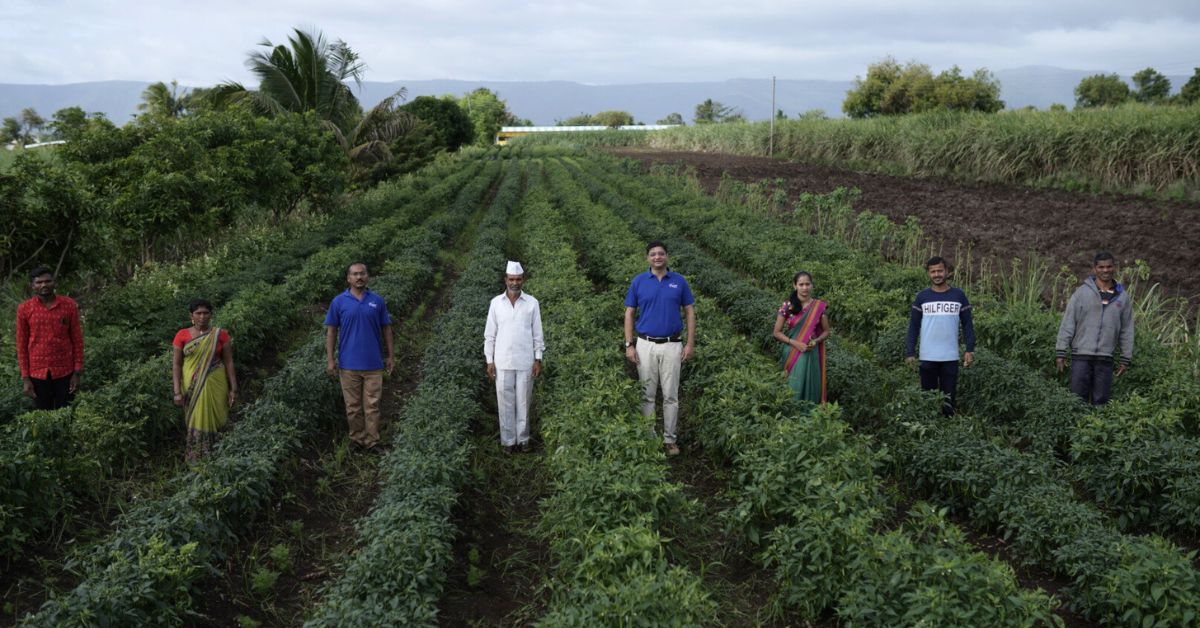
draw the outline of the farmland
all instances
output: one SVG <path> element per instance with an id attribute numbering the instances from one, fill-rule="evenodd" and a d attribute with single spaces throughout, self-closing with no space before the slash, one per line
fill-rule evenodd
<path id="1" fill-rule="evenodd" d="M 1058 313 L 1042 299 L 1054 286 L 1037 283 L 1020 292 L 981 279 L 971 285 L 981 349 L 960 383 L 962 414 L 947 420 L 901 359 L 908 302 L 927 282 L 917 262 L 933 238 L 953 240 L 956 231 L 918 233 L 898 219 L 915 212 L 885 196 L 864 213 L 853 195 L 805 182 L 755 188 L 785 175 L 768 164 L 711 156 L 685 156 L 698 178 L 664 154 L 635 154 L 642 162 L 572 148 L 521 146 L 460 151 L 415 173 L 349 196 L 339 211 L 230 235 L 217 250 L 143 273 L 91 302 L 85 312 L 93 382 L 69 410 L 26 413 L 19 399 L 4 399 L 0 443 L 0 556 L 5 607 L 0 623 L 108 625 L 460 625 L 465 623 L 570 625 L 799 625 L 1188 625 L 1200 614 L 1200 376 L 1189 329 L 1163 313 L 1138 337 L 1138 359 L 1103 410 L 1086 407 L 1054 376 L 1051 359 Z M 698 352 L 683 370 L 682 457 L 668 459 L 638 413 L 638 391 L 618 348 L 624 288 L 645 267 L 644 242 L 660 238 L 697 294 Z M 337 385 L 323 374 L 320 317 L 350 260 L 365 260 L 399 327 L 405 360 L 386 385 L 389 452 L 374 458 L 348 451 Z M 218 449 L 193 470 L 178 462 L 181 442 L 163 346 L 191 294 L 216 302 L 217 324 L 232 330 L 250 394 Z M 511 458 L 498 453 L 495 405 L 480 353 L 483 322 L 506 259 L 520 259 L 530 271 L 526 289 L 542 303 L 547 345 L 546 370 L 536 389 L 535 452 Z M 778 365 L 771 319 L 797 269 L 813 272 L 818 297 L 831 302 L 835 334 L 829 350 L 830 404 L 814 408 L 793 400 Z M 1195 231 L 1192 222 L 1156 227 L 1168 250 L 1181 249 Z M 1193 291 L 1185 256 L 1155 277 Z M 1043 254 L 1055 264 L 1079 262 L 1057 232 Z M 1002 244 L 974 249 L 1000 269 L 1009 262 Z M 713 174 L 728 169 L 744 180 L 739 188 Z M 121 305 L 135 299 L 142 304 L 132 324 Z"/>
<path id="2" fill-rule="evenodd" d="M 1174 295 L 1191 299 L 1193 307 L 1200 302 L 1200 250 L 1191 244 L 1200 240 L 1200 203 L 1119 195 L 1089 195 L 995 183 L 954 183 L 941 178 L 919 178 L 858 171 L 849 168 L 707 152 L 666 151 L 638 148 L 613 148 L 613 153 L 638 160 L 648 165 L 678 166 L 681 171 L 692 171 L 707 192 L 722 195 L 722 182 L 729 189 L 734 182 L 764 186 L 769 193 L 783 192 L 774 202 L 779 211 L 788 211 L 805 194 L 829 194 L 841 188 L 860 192 L 852 202 L 856 211 L 868 211 L 888 217 L 893 223 L 904 223 L 910 215 L 918 221 L 926 241 L 965 264 L 970 254 L 977 268 L 987 262 L 993 272 L 1002 271 L 1012 258 L 1036 256 L 1052 274 L 1067 265 L 1072 277 L 1088 267 L 1094 251 L 1111 249 L 1128 264 L 1141 259 L 1149 265 L 1149 279 Z"/>

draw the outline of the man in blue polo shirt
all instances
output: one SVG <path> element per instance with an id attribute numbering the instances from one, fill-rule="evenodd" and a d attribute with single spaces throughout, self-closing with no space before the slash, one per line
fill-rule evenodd
<path id="1" fill-rule="evenodd" d="M 393 339 L 391 332 L 391 322 L 384 299 L 367 288 L 369 274 L 365 264 L 356 261 L 347 268 L 348 289 L 333 299 L 326 317 L 326 370 L 332 377 L 338 374 L 345 402 L 350 439 L 356 446 L 372 451 L 380 442 L 379 429 L 383 374 L 385 370 L 390 374 L 394 367 Z M 381 352 L 381 344 L 386 350 L 386 358 Z M 337 359 L 335 362 L 335 341 L 337 349 Z"/>
<path id="2" fill-rule="evenodd" d="M 677 455 L 678 386 L 681 362 L 691 358 L 694 350 L 695 326 L 694 298 L 686 279 L 668 268 L 668 252 L 663 242 L 655 241 L 647 245 L 648 271 L 633 278 L 625 300 L 624 331 L 626 358 L 637 365 L 643 392 L 642 415 L 653 418 L 658 387 L 663 389 L 663 407 L 664 445 L 667 455 Z M 685 343 L 681 337 L 683 326 L 681 311 L 686 314 L 687 334 Z"/>

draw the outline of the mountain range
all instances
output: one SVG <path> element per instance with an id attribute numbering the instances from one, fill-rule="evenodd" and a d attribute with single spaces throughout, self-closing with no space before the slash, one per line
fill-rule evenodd
<path id="1" fill-rule="evenodd" d="M 428 80 L 380 82 L 364 82 L 358 94 L 363 105 L 368 108 L 404 86 L 408 99 L 423 95 L 461 95 L 481 86 L 497 92 L 515 115 L 545 126 L 575 115 L 610 110 L 630 111 L 638 122 L 653 123 L 675 111 L 690 123 L 696 105 L 709 98 L 738 109 L 750 120 L 768 120 L 771 110 L 771 79 L 732 79 L 723 81 L 594 85 L 565 81 L 496 81 Z M 0 84 L 0 118 L 18 115 L 23 108 L 32 107 L 46 118 L 63 107 L 78 106 L 89 112 L 102 112 L 119 125 L 133 118 L 147 81 L 104 81 L 61 85 Z M 993 72 L 1001 85 L 1001 97 L 1011 109 L 1033 106 L 1043 110 L 1053 103 L 1073 104 L 1075 86 L 1084 78 L 1097 72 L 1042 66 L 1030 66 Z M 775 105 L 789 117 L 818 108 L 831 117 L 841 117 L 841 104 L 847 91 L 853 87 L 853 81 L 779 79 L 776 83 Z M 1169 76 L 1174 93 L 1188 80 L 1188 76 Z"/>

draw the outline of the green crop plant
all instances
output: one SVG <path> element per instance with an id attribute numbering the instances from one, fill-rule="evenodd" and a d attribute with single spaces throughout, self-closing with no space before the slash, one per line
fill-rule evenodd
<path id="1" fill-rule="evenodd" d="M 604 321 L 619 321 L 619 296 L 612 290 L 593 296 L 589 281 L 574 264 L 573 236 L 593 242 L 611 235 L 582 220 L 590 203 L 561 167 L 551 161 L 543 175 L 536 171 L 530 177 L 531 189 L 523 205 L 526 258 L 539 272 L 530 279 L 530 293 L 560 306 L 546 312 L 547 340 L 556 343 L 555 365 L 543 392 L 542 429 L 554 481 L 554 493 L 543 502 L 543 514 L 537 532 L 546 538 L 558 563 L 550 580 L 551 603 L 543 625 L 690 625 L 712 623 L 715 606 L 696 575 L 668 560 L 669 546 L 661 534 L 665 522 L 680 518 L 694 506 L 682 495 L 679 485 L 668 481 L 660 442 L 649 436 L 647 422 L 636 410 L 636 386 L 624 376 L 619 353 L 599 353 L 594 348 L 605 341 Z M 640 264 L 639 257 L 612 247 L 589 248 L 589 271 L 610 281 L 625 281 Z"/>
<path id="2" fill-rule="evenodd" d="M 1177 549 L 1154 541 L 1133 540 L 1138 552 L 1122 553 L 1120 548 L 1131 540 L 1107 525 L 1099 510 L 1078 500 L 1057 460 L 1047 448 L 1022 454 L 986 438 L 993 427 L 977 417 L 946 426 L 924 395 L 917 395 L 910 374 L 883 371 L 873 364 L 874 356 L 855 342 L 835 342 L 831 347 L 830 378 L 854 424 L 873 431 L 896 452 L 905 452 L 892 463 L 901 474 L 913 473 L 913 482 L 934 481 L 927 489 L 1013 540 L 1022 557 L 1076 578 L 1070 603 L 1080 612 L 1095 619 L 1152 615 L 1153 603 L 1124 598 L 1118 603 L 1105 601 L 1102 582 L 1126 583 L 1125 576 L 1106 582 L 1103 574 L 1123 573 L 1157 561 L 1167 567 L 1153 581 L 1179 587 L 1184 592 L 1172 600 L 1189 600 L 1196 572 Z M 634 225 L 643 224 L 643 233 L 665 234 L 673 227 L 700 239 L 725 262 L 769 285 L 785 285 L 788 268 L 773 264 L 768 250 L 803 239 L 805 235 L 786 231 L 758 213 L 729 206 L 713 207 L 714 203 L 679 193 L 674 200 L 589 163 L 587 175 L 579 175 L 598 198 L 604 198 L 606 185 L 619 187 L 645 210 L 619 200 L 604 199 Z M 711 274 L 717 299 L 741 329 L 752 334 L 764 324 L 752 308 L 738 306 L 736 300 L 769 303 L 769 298 L 755 296 L 753 287 L 720 287 L 732 281 L 726 271 L 695 268 L 701 253 L 693 253 L 686 242 L 673 241 L 673 260 L 686 259 L 689 279 L 704 292 L 703 277 Z M 885 284 L 872 278 L 897 273 L 878 263 L 853 262 L 863 255 L 850 251 L 843 263 L 826 256 L 827 280 L 836 285 L 856 277 L 855 288 L 861 291 Z M 1080 536 L 1097 539 L 1097 552 L 1086 566 L 1062 552 Z M 837 332 L 870 340 L 899 321 L 847 332 L 835 321 Z M 1030 405 L 1013 418 L 1033 431 L 1038 408 Z M 1193 493 L 1191 487 L 1176 482 L 1170 503 L 1183 503 Z M 1183 618 L 1194 609 L 1189 601 L 1163 617 Z M 1048 384 L 1035 375 L 1024 384 L 1049 393 Z M 646 212 L 657 214 L 671 223 L 648 221 Z M 1059 387 L 1063 402 L 1077 403 Z M 916 459 L 912 456 L 938 456 L 933 459 Z M 915 275 L 916 288 L 923 282 Z"/>
<path id="3" fill-rule="evenodd" d="M 805 409 L 794 405 L 786 388 L 746 342 L 734 342 L 723 316 L 697 301 L 706 332 L 700 339 L 700 355 L 710 356 L 688 365 L 687 388 L 698 392 L 690 420 L 701 422 L 697 429 L 705 446 L 734 458 L 739 480 L 738 503 L 727 519 L 754 548 L 770 542 L 761 559 L 775 569 L 781 588 L 779 599 L 782 607 L 802 611 L 804 617 L 815 617 L 854 583 L 855 573 L 845 561 L 876 541 L 870 530 L 880 513 L 875 457 L 828 408 L 815 414 L 811 424 L 804 419 Z M 572 163 L 576 184 L 558 183 L 556 191 L 569 197 L 584 255 L 597 278 L 613 281 L 638 266 L 639 240 L 670 232 L 669 228 L 636 215 L 630 205 L 597 184 L 587 164 Z M 683 270 L 700 293 L 711 295 L 749 330 L 751 321 L 761 321 L 761 311 L 774 312 L 773 300 L 716 265 L 687 241 L 668 237 L 673 266 Z M 1048 614 L 1049 599 L 1032 594 L 1030 606 Z M 820 552 L 819 534 L 822 542 L 842 540 L 838 551 Z M 814 518 L 830 512 L 839 514 L 823 529 Z M 579 199 L 580 189 L 586 189 L 597 202 Z M 808 524 L 813 536 L 794 536 Z M 1007 587 L 1015 586 L 1010 574 Z M 553 162 L 547 170 L 558 171 Z"/>
<path id="4" fill-rule="evenodd" d="M 369 513 L 357 522 L 361 547 L 342 564 L 342 576 L 328 583 L 305 626 L 358 625 L 434 625 L 437 617 L 437 606 L 451 561 L 455 530 L 451 520 L 459 491 L 469 473 L 470 445 L 466 435 L 471 420 L 481 413 L 478 380 L 478 321 L 483 319 L 495 286 L 495 269 L 504 266 L 504 222 L 519 198 L 523 168 L 506 160 L 500 184 L 477 229 L 469 263 L 453 288 L 450 310 L 438 319 L 435 336 L 424 353 L 422 365 L 423 379 L 397 421 L 391 449 L 380 462 L 383 487 Z M 481 186 L 461 193 L 443 223 L 441 242 L 447 241 L 449 234 L 471 222 L 480 198 L 489 186 L 490 178 Z M 412 272 L 414 285 L 422 285 L 432 274 L 432 257 L 439 248 L 436 241 L 427 247 L 414 247 Z"/>
<path id="5" fill-rule="evenodd" d="M 39 613 L 25 619 L 30 626 L 80 622 L 84 618 L 109 625 L 179 623 L 190 613 L 193 585 L 200 577 L 215 572 L 214 564 L 265 504 L 284 464 L 298 452 L 303 435 L 313 433 L 321 423 L 340 419 L 340 391 L 323 371 L 324 331 L 305 342 L 266 384 L 261 395 L 244 411 L 234 429 L 198 467 L 173 479 L 174 492 L 160 499 L 141 504 L 114 523 L 115 533 L 80 560 L 81 584 L 46 603 Z M 460 189 L 446 190 L 458 196 L 450 208 L 438 208 L 422 226 L 371 238 L 382 250 L 397 251 L 390 261 L 398 274 L 378 276 L 372 285 L 398 313 L 414 306 L 431 276 L 436 246 L 416 246 L 408 238 L 419 234 L 422 242 L 436 224 L 445 238 L 465 225 L 474 205 L 500 169 L 496 166 L 472 178 Z M 331 268 L 323 275 L 314 271 L 299 274 L 313 292 L 323 292 L 342 275 L 344 259 L 331 266 L 330 251 L 314 257 Z M 185 558 L 179 568 L 159 573 L 139 566 L 147 560 L 179 560 Z M 433 547 L 434 537 L 421 538 L 419 547 Z M 342 255 L 359 256 L 361 249 L 343 250 Z"/>

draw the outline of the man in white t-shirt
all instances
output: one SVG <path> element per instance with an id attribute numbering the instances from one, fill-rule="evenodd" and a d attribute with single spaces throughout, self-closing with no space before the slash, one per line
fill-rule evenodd
<path id="1" fill-rule="evenodd" d="M 487 374 L 496 384 L 501 444 L 506 452 L 528 450 L 530 437 L 529 410 L 532 388 L 532 380 L 540 375 L 543 353 L 545 348 L 539 304 L 535 298 L 523 292 L 524 270 L 518 262 L 508 261 L 505 276 L 505 292 L 493 298 L 490 304 L 485 330 L 484 352 L 487 363 Z"/>

